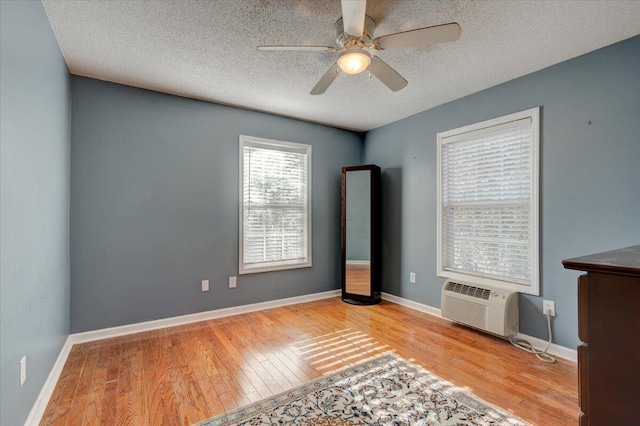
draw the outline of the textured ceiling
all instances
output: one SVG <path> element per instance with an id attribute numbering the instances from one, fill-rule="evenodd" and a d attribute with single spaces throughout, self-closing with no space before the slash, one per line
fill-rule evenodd
<path id="1" fill-rule="evenodd" d="M 458 41 L 439 45 L 378 52 L 379 56 L 410 82 L 405 89 L 394 93 L 374 77 L 340 75 L 324 95 L 312 96 L 308 93 L 338 56 L 332 52 L 264 52 L 255 50 L 257 45 L 284 44 L 334 45 L 333 23 L 341 16 L 340 0 L 224 0 L 202 1 L 72 1 L 44 0 L 43 4 L 71 73 L 153 90 L 292 117 L 342 128 L 365 131 L 625 39 L 640 34 L 640 1 L 481 1 L 369 0 L 366 13 L 377 22 L 375 36 L 456 21 L 461 25 L 462 35 Z"/>

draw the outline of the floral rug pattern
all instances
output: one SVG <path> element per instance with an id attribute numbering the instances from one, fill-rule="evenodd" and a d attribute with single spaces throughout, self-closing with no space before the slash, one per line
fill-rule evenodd
<path id="1" fill-rule="evenodd" d="M 527 423 L 502 409 L 498 408 L 479 399 L 472 394 L 455 386 L 393 354 L 388 354 L 319 379 L 294 389 L 199 423 L 197 426 L 213 426 L 224 425 L 251 426 L 300 425 L 304 426 L 345 425 L 496 425 L 523 426 Z"/>

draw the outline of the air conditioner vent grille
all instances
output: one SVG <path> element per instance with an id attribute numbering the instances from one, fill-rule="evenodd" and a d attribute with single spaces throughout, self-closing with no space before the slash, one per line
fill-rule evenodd
<path id="1" fill-rule="evenodd" d="M 488 300 L 491 292 L 490 290 L 453 282 L 448 282 L 446 288 L 447 291 L 449 291 L 481 299 Z"/>

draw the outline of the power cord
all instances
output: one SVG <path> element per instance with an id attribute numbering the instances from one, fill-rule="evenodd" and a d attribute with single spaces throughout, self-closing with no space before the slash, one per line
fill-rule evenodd
<path id="1" fill-rule="evenodd" d="M 547 353 L 552 341 L 551 319 L 549 314 L 546 310 L 544 313 L 547 319 L 548 327 L 548 335 L 549 337 L 547 345 L 543 351 L 537 349 L 528 341 L 524 339 L 516 338 L 512 336 L 509 337 L 509 341 L 516 347 L 524 351 L 535 355 L 537 358 L 546 363 L 555 363 L 556 359 L 552 356 Z"/>

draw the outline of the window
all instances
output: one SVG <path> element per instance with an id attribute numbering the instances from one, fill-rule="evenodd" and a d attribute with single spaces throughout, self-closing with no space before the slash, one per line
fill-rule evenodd
<path id="1" fill-rule="evenodd" d="M 539 290 L 538 241 L 538 162 L 539 140 L 539 107 L 438 134 L 438 275 L 472 284 L 493 286 L 538 295 Z"/>
<path id="2" fill-rule="evenodd" d="M 242 274 L 307 267 L 311 267 L 311 189 L 310 185 L 311 167 L 311 146 L 300 144 L 240 135 L 240 216 L 239 273 Z"/>

